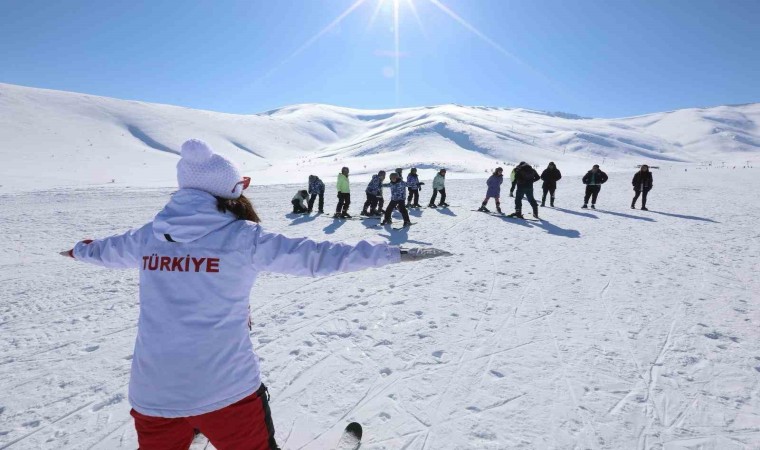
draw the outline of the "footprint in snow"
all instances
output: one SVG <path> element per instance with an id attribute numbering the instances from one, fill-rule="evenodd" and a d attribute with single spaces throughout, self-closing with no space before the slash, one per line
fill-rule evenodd
<path id="1" fill-rule="evenodd" d="M 444 353 L 444 351 L 440 350 L 439 351 L 435 351 L 431 354 L 436 358 L 441 358 Z"/>
<path id="2" fill-rule="evenodd" d="M 86 347 L 82 350 L 84 351 L 87 352 L 93 352 L 99 349 L 99 345 L 92 345 L 90 346 Z"/>

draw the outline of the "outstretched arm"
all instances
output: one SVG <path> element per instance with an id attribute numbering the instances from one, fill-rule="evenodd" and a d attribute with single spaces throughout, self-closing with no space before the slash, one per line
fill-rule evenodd
<path id="1" fill-rule="evenodd" d="M 400 251 L 398 247 L 385 244 L 372 244 L 366 241 L 361 241 L 355 245 L 327 242 L 318 242 L 305 238 L 290 238 L 279 234 L 263 232 L 259 227 L 255 232 L 252 259 L 252 263 L 258 270 L 302 276 L 325 276 L 337 273 L 355 271 L 373 267 L 380 267 L 388 264 L 400 262 Z"/>
<path id="2" fill-rule="evenodd" d="M 291 238 L 278 234 L 262 232 L 260 228 L 255 232 L 252 262 L 258 270 L 295 275 L 318 277 L 338 273 L 356 271 L 401 262 L 414 261 L 441 256 L 449 256 L 451 253 L 431 248 L 416 248 L 403 250 L 396 246 L 385 244 L 373 244 L 362 240 L 356 245 L 328 242 L 318 242 L 305 238 Z"/>
<path id="3" fill-rule="evenodd" d="M 114 268 L 138 268 L 142 257 L 141 251 L 141 245 L 152 230 L 151 223 L 137 229 L 131 230 L 124 234 L 96 240 L 85 240 L 77 243 L 72 250 L 60 253 L 78 260 L 105 267 Z"/>

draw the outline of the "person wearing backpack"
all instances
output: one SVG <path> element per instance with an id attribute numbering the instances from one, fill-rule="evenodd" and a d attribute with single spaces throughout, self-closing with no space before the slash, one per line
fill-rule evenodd
<path id="1" fill-rule="evenodd" d="M 653 188 L 653 178 L 648 165 L 644 164 L 634 176 L 632 182 L 635 195 L 632 201 L 631 208 L 635 209 L 636 202 L 641 194 L 642 202 L 641 210 L 648 211 L 646 205 L 648 192 Z"/>
<path id="2" fill-rule="evenodd" d="M 581 209 L 587 209 L 589 199 L 591 199 L 591 208 L 595 210 L 595 205 L 602 186 L 608 179 L 607 174 L 600 170 L 599 165 L 594 165 L 590 171 L 582 178 L 582 182 L 586 185 L 583 208 Z"/>
<path id="3" fill-rule="evenodd" d="M 542 172 L 541 177 L 543 181 L 542 188 L 543 192 L 541 206 L 544 208 L 548 192 L 550 195 L 550 206 L 554 208 L 555 192 L 557 183 L 562 177 L 561 172 L 557 168 L 554 162 L 550 162 L 547 168 Z"/>

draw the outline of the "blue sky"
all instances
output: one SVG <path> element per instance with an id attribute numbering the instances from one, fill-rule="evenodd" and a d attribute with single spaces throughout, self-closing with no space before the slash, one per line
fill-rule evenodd
<path id="1" fill-rule="evenodd" d="M 620 117 L 695 106 L 760 102 L 760 0 L 705 1 L 699 0 L 363 0 L 334 0 L 98 1 L 0 0 L 0 82 L 72 91 L 235 113 L 254 113 L 298 103 L 325 103 L 360 108 L 385 108 L 454 103 L 561 111 L 596 117 Z"/>

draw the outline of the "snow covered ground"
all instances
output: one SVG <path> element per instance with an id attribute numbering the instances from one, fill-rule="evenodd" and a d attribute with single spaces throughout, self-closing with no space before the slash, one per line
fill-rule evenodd
<path id="1" fill-rule="evenodd" d="M 484 180 L 449 180 L 447 188 L 451 209 L 414 211 L 416 225 L 406 232 L 373 228 L 370 221 L 335 222 L 323 217 L 286 217 L 295 186 L 254 186 L 250 191 L 268 229 L 316 238 L 351 241 L 368 238 L 409 245 L 431 245 L 455 252 L 453 257 L 319 279 L 262 276 L 250 296 L 255 325 L 251 337 L 262 360 L 264 380 L 270 388 L 277 438 L 284 449 L 330 449 L 348 420 L 365 424 L 365 449 L 649 448 L 760 449 L 760 280 L 759 169 L 698 169 L 693 166 L 654 171 L 655 187 L 650 196 L 650 212 L 629 209 L 633 169 L 611 175 L 600 196 L 599 210 L 580 210 L 583 187 L 577 177 L 567 176 L 560 182 L 556 209 L 542 208 L 543 223 L 514 221 L 475 212 L 485 190 Z M 137 441 L 125 396 L 138 311 L 136 272 L 107 270 L 72 262 L 56 254 L 81 238 L 110 235 L 149 221 L 169 197 L 169 189 L 108 187 L 0 194 L 0 334 L 0 449 L 134 449 Z M 363 187 L 355 183 L 352 211 L 357 213 Z M 336 205 L 330 193 L 326 209 Z M 193 448 L 206 448 L 200 439 Z"/>

